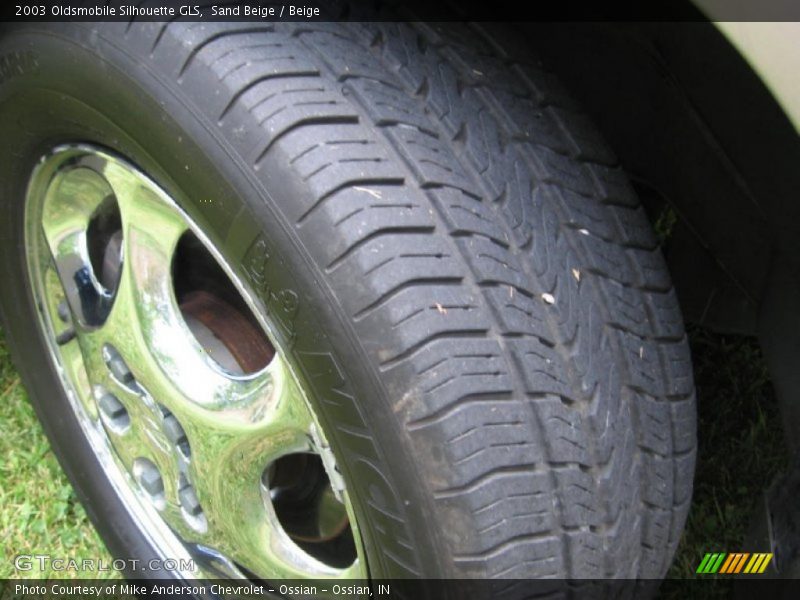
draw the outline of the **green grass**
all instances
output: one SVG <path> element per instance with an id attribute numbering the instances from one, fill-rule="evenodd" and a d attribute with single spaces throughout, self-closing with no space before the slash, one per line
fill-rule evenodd
<path id="1" fill-rule="evenodd" d="M 742 545 L 754 505 L 764 489 L 787 463 L 777 408 L 767 372 L 757 345 L 752 339 L 717 335 L 698 329 L 690 332 L 698 392 L 699 416 L 699 447 L 694 499 L 686 529 L 669 578 L 696 579 L 695 570 L 705 551 L 747 551 Z M 15 576 L 13 557 L 18 554 L 45 554 L 70 558 L 110 558 L 88 520 L 52 453 L 11 363 L 0 330 L 0 421 L 3 433 L 0 440 L 0 535 L 7 556 L 0 563 L 0 579 Z M 720 579 L 704 591 L 720 597 L 728 595 L 732 578 Z M 687 582 L 684 587 L 670 585 L 671 591 L 684 598 L 695 582 Z M 92 573 L 63 573 L 59 575 L 94 577 Z M 32 573 L 43 578 L 56 574 L 46 571 Z"/>
<path id="2" fill-rule="evenodd" d="M 0 579 L 15 577 L 105 578 L 109 573 L 65 572 L 56 573 L 49 569 L 42 570 L 36 565 L 32 571 L 15 572 L 14 559 L 17 555 L 47 554 L 53 557 L 104 560 L 109 563 L 111 558 L 88 519 L 52 452 L 10 360 L 3 336 L 0 330 L 0 422 L 2 429 L 0 440 L 0 535 L 3 549 L 0 562 Z"/>
<path id="3" fill-rule="evenodd" d="M 752 338 L 719 335 L 700 329 L 692 329 L 690 333 L 698 398 L 698 433 L 699 443 L 693 502 L 685 531 L 668 577 L 696 579 L 695 571 L 705 552 L 731 552 L 752 550 L 742 546 L 756 503 L 760 501 L 764 490 L 789 463 L 776 401 L 765 364 L 757 343 Z M 733 577 L 718 576 L 714 585 L 703 590 L 721 598 L 730 594 Z"/>

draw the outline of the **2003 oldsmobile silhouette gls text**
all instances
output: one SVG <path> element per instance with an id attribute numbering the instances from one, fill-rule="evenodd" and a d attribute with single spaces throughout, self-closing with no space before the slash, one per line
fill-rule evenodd
<path id="1" fill-rule="evenodd" d="M 203 18 L 209 8 L 197 5 L 165 6 L 142 7 L 130 5 L 124 5 L 119 7 L 107 6 L 87 6 L 56 5 L 49 7 L 42 5 L 15 5 L 15 17 L 99 17 L 174 17 L 179 16 Z M 270 6 L 247 5 L 225 6 L 211 5 L 210 10 L 211 17 L 245 17 L 266 19 L 297 18 L 311 18 L 320 17 L 320 11 L 318 7 L 292 5 Z"/>

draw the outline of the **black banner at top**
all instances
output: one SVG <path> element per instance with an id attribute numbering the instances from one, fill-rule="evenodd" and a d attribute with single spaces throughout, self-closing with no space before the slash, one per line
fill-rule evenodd
<path id="1" fill-rule="evenodd" d="M 0 19 L 6 22 L 25 21 L 164 21 L 179 20 L 208 22 L 221 21 L 336 21 L 341 20 L 364 21 L 395 21 L 399 20 L 440 21 L 466 20 L 475 21 L 655 21 L 659 22 L 722 21 L 800 21 L 800 3 L 796 0 L 496 0 L 256 0 L 247 1 L 231 0 L 207 1 L 193 0 L 18 0 L 0 5 Z"/>

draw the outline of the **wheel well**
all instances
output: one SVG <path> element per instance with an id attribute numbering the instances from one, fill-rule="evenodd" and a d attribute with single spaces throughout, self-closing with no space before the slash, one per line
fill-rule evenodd
<path id="1" fill-rule="evenodd" d="M 617 24 L 597 23 L 524 25 L 526 36 L 546 65 L 555 72 L 588 111 L 630 175 L 650 215 L 664 239 L 664 249 L 686 319 L 721 331 L 754 334 L 758 331 L 759 313 L 776 264 L 789 263 L 789 272 L 800 273 L 796 266 L 800 251 L 800 204 L 795 197 L 800 186 L 800 147 L 796 131 L 765 86 L 743 58 L 711 22 Z"/>

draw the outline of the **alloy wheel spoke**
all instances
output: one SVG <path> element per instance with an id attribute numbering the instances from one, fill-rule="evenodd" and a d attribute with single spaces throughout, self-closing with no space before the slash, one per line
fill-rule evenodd
<path id="1" fill-rule="evenodd" d="M 212 546 L 251 572 L 275 578 L 324 577 L 342 576 L 343 572 L 314 559 L 297 547 L 280 525 L 270 500 L 268 487 L 269 467 L 277 458 L 296 453 L 307 453 L 315 449 L 313 419 L 301 393 L 282 360 L 275 358 L 266 370 L 265 377 L 270 380 L 259 399 L 262 409 L 256 413 L 244 414 L 234 407 L 212 411 L 190 406 L 181 416 L 191 448 L 190 477 L 199 506 L 208 524 L 208 535 L 193 537 L 193 541 Z"/>

